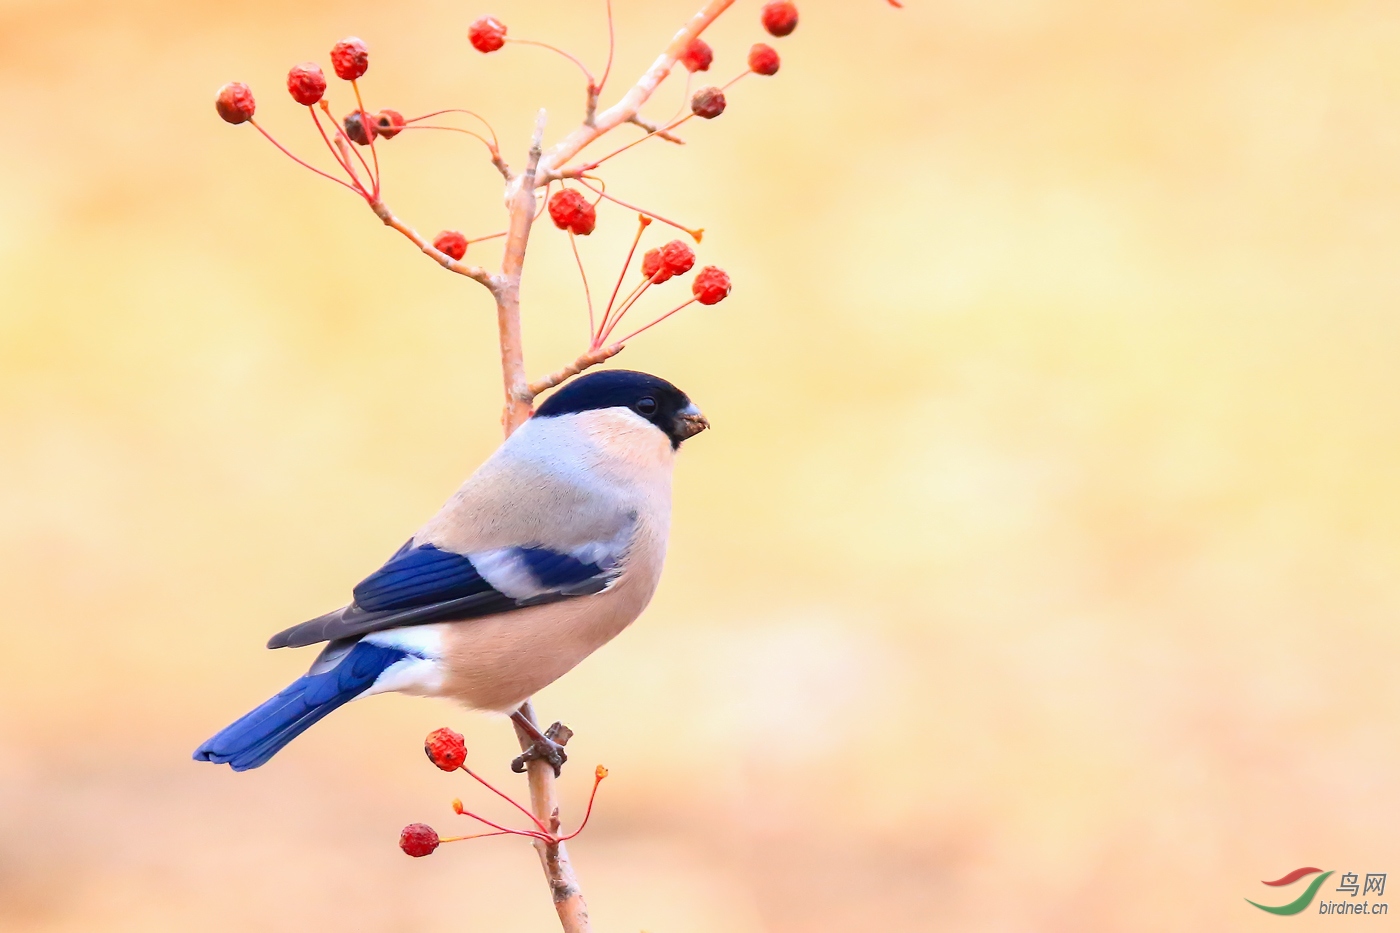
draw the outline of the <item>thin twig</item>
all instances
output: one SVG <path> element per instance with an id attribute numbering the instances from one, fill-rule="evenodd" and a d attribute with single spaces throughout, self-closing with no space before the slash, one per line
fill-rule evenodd
<path id="1" fill-rule="evenodd" d="M 617 343 L 624 344 L 649 329 L 653 327 L 697 301 L 699 299 L 691 298 L 673 310 L 661 316 L 644 326 L 622 338 Z"/>
<path id="2" fill-rule="evenodd" d="M 573 363 L 535 382 L 529 384 L 528 388 L 532 398 L 567 381 L 568 379 L 604 362 L 621 352 L 625 346 L 619 342 L 602 348 L 591 350 L 577 358 Z"/>
<path id="3" fill-rule="evenodd" d="M 678 222 L 669 219 L 652 211 L 631 204 L 606 193 L 605 188 L 596 188 L 589 184 L 583 175 L 572 180 L 602 197 L 629 209 L 648 216 L 689 234 L 697 243 L 701 242 L 704 232 L 703 228 L 689 228 Z M 601 179 L 592 179 L 601 183 Z"/>
<path id="4" fill-rule="evenodd" d="M 295 155 L 287 149 L 256 122 L 250 119 L 248 122 L 261 134 L 278 149 L 298 164 L 325 178 L 343 186 L 359 195 L 367 197 L 366 193 L 344 181 L 321 170 L 311 165 Z"/>
<path id="5" fill-rule="evenodd" d="M 577 238 L 571 228 L 568 232 L 569 241 L 584 288 L 589 320 L 589 334 L 591 339 L 593 334 L 594 320 L 594 311 L 587 274 L 577 247 Z"/>
<path id="6" fill-rule="evenodd" d="M 665 78 L 669 75 L 691 40 L 699 36 L 721 14 L 734 4 L 735 0 L 709 0 L 675 35 L 667 47 L 617 103 L 597 115 L 596 119 L 577 128 L 542 156 L 533 184 L 537 185 L 557 177 L 558 169 L 574 158 L 581 150 L 607 132 L 631 121 Z"/>
<path id="7" fill-rule="evenodd" d="M 483 268 L 466 264 L 454 259 L 436 248 L 413 229 L 398 219 L 381 200 L 372 202 L 370 206 L 385 224 L 401 233 L 446 269 L 473 279 L 484 285 L 495 294 L 499 292 L 500 282 Z"/>
<path id="8" fill-rule="evenodd" d="M 660 138 L 678 145 L 685 145 L 685 139 L 675 135 L 660 124 L 639 115 L 634 115 L 629 122 Z"/>
<path id="9" fill-rule="evenodd" d="M 511 797 L 500 790 L 470 769 L 463 765 L 462 770 L 489 790 L 508 802 L 534 822 L 541 832 L 548 832 L 547 828 L 537 817 Z"/>

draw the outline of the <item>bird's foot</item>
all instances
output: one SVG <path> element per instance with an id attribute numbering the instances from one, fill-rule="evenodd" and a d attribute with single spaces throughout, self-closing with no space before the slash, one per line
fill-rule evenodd
<path id="1" fill-rule="evenodd" d="M 517 773 L 524 773 L 527 769 L 528 763 L 535 760 L 543 760 L 552 766 L 556 778 L 561 775 L 562 768 L 567 759 L 564 747 L 573 735 L 572 730 L 560 722 L 555 722 L 541 735 L 537 733 L 530 747 L 512 761 L 511 770 Z"/>

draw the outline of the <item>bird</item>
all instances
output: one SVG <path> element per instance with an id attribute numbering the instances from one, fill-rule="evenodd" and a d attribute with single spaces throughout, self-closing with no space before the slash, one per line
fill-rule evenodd
<path id="1" fill-rule="evenodd" d="M 354 586 L 350 604 L 272 635 L 269 649 L 325 644 L 304 676 L 203 743 L 192 757 L 242 771 L 260 767 L 309 727 L 351 700 L 389 692 L 456 700 L 471 709 L 508 714 L 533 743 L 511 766 L 521 772 L 529 760 L 545 759 L 558 775 L 567 757 L 555 733 L 543 733 L 519 709 L 529 697 L 562 676 L 636 620 L 654 595 L 662 572 L 670 523 L 673 465 L 682 443 L 710 426 L 686 393 L 660 377 L 628 370 L 606 370 L 580 376 L 555 391 L 380 568 Z"/>

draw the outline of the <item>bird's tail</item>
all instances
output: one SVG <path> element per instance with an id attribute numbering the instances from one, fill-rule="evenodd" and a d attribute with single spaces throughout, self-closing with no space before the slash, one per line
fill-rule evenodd
<path id="1" fill-rule="evenodd" d="M 213 736 L 194 752 L 193 759 L 230 765 L 235 772 L 260 767 L 286 745 L 323 717 L 366 691 L 386 669 L 407 655 L 401 650 L 362 642 L 357 643 L 332 669 L 311 673 L 300 678 L 275 696 Z"/>

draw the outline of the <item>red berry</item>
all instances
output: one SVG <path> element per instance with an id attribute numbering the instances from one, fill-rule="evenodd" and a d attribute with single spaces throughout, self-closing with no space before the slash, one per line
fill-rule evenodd
<path id="1" fill-rule="evenodd" d="M 379 136 L 385 139 L 390 139 L 402 132 L 406 124 L 405 118 L 397 111 L 390 109 L 383 109 L 373 117 L 373 122 Z"/>
<path id="2" fill-rule="evenodd" d="M 364 41 L 356 37 L 349 37 L 335 44 L 330 54 L 333 67 L 337 76 L 344 80 L 355 80 L 362 76 L 368 69 L 368 51 Z"/>
<path id="3" fill-rule="evenodd" d="M 346 136 L 359 145 L 368 146 L 378 134 L 373 122 L 365 123 L 359 111 L 354 111 L 346 115 L 343 121 Z"/>
<path id="4" fill-rule="evenodd" d="M 552 196 L 549 202 L 550 217 L 559 229 L 567 229 L 577 235 L 589 235 L 596 227 L 596 211 L 593 205 L 577 191 L 573 189 L 563 189 Z"/>
<path id="5" fill-rule="evenodd" d="M 464 235 L 458 231 L 452 230 L 444 230 L 433 239 L 433 247 L 446 254 L 455 260 L 461 260 L 467 252 L 468 242 Z"/>
<path id="6" fill-rule="evenodd" d="M 705 119 L 712 119 L 723 113 L 726 107 L 725 94 L 717 87 L 707 87 L 696 92 L 691 101 L 691 109 L 697 115 Z"/>
<path id="7" fill-rule="evenodd" d="M 440 844 L 439 836 L 432 827 L 421 823 L 415 823 L 407 826 L 402 830 L 399 842 L 400 848 L 408 855 L 416 858 L 430 855 Z"/>
<path id="8" fill-rule="evenodd" d="M 462 735 L 448 728 L 444 727 L 433 731 L 425 739 L 425 752 L 434 765 L 444 771 L 454 771 L 463 765 L 467 752 Z M 455 231 L 444 231 L 435 239 L 434 246 L 455 259 L 461 259 L 466 249 L 466 242 L 462 234 Z M 445 239 L 452 241 L 444 244 Z"/>
<path id="9" fill-rule="evenodd" d="M 730 294 L 731 284 L 729 276 L 722 270 L 713 266 L 707 266 L 702 269 L 693 282 L 692 290 L 695 297 L 701 304 L 712 305 L 721 301 Z"/>
<path id="10" fill-rule="evenodd" d="M 749 67 L 755 73 L 760 75 L 769 76 L 776 74 L 780 66 L 780 59 L 778 53 L 771 47 L 762 43 L 758 43 L 751 48 L 748 58 Z"/>
<path id="11" fill-rule="evenodd" d="M 689 245 L 680 240 L 673 240 L 660 249 L 660 260 L 663 267 L 670 275 L 677 276 L 688 272 L 693 266 L 695 262 L 695 253 Z"/>
<path id="12" fill-rule="evenodd" d="M 762 24 L 769 33 L 776 37 L 785 37 L 794 31 L 798 23 L 798 12 L 795 4 L 787 0 L 772 0 L 762 8 L 761 16 Z"/>
<path id="13" fill-rule="evenodd" d="M 469 41 L 474 48 L 483 53 L 495 52 L 504 46 L 507 27 L 493 16 L 484 16 L 472 23 L 469 29 Z"/>
<path id="14" fill-rule="evenodd" d="M 713 49 L 699 37 L 695 37 L 689 43 L 680 58 L 681 63 L 692 73 L 707 71 L 713 60 Z"/>
<path id="15" fill-rule="evenodd" d="M 322 97 L 326 89 L 327 84 L 323 71 L 316 63 L 308 62 L 293 67 L 288 73 L 287 82 L 288 91 L 297 103 L 307 106 L 315 105 Z"/>
<path id="16" fill-rule="evenodd" d="M 653 284 L 660 284 L 672 278 L 672 273 L 666 269 L 663 262 L 660 248 L 654 248 L 647 251 L 644 255 L 642 265 L 642 272 L 645 277 L 651 279 Z"/>
<path id="17" fill-rule="evenodd" d="M 228 83 L 221 88 L 216 98 L 216 109 L 220 117 L 227 122 L 236 126 L 253 118 L 255 110 L 255 101 L 249 86 L 241 83 Z"/>

